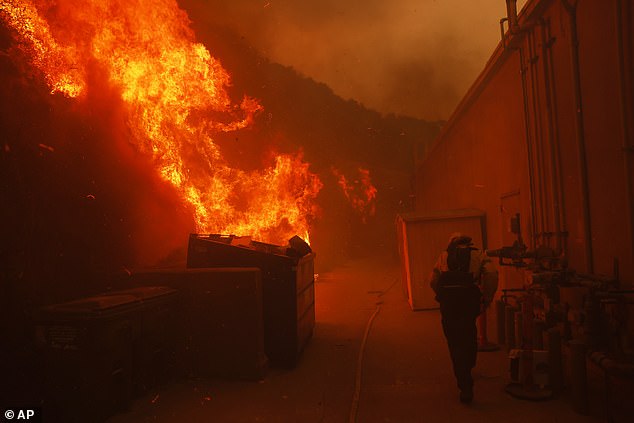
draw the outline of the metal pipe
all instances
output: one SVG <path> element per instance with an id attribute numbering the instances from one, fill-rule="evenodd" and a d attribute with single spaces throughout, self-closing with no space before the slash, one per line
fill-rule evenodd
<path id="1" fill-rule="evenodd" d="M 629 295 L 634 294 L 634 290 L 610 290 L 602 292 L 597 292 L 594 294 L 600 297 L 608 297 L 616 295 Z"/>
<path id="2" fill-rule="evenodd" d="M 600 283 L 604 285 L 615 285 L 615 281 L 612 276 L 605 275 L 601 275 L 581 273 L 575 273 L 579 281 L 587 280 Z"/>
<path id="3" fill-rule="evenodd" d="M 506 48 L 506 40 L 504 28 L 504 22 L 508 22 L 508 18 L 502 18 L 499 23 L 500 23 L 501 42 L 502 42 L 503 47 Z"/>
<path id="4" fill-rule="evenodd" d="M 562 170 L 561 149 L 558 132 L 554 132 L 555 138 L 555 146 L 554 150 L 555 154 L 554 160 L 558 171 L 557 179 L 558 187 L 558 197 L 560 206 L 559 210 L 560 216 L 560 238 L 562 242 L 562 255 L 567 258 L 568 252 L 568 234 L 566 222 L 566 214 L 565 210 L 566 206 L 564 184 L 564 178 Z M 552 49 L 550 47 L 548 51 L 549 63 L 549 72 L 552 90 L 551 91 L 553 109 L 552 109 L 555 126 L 557 129 L 558 120 L 557 109 L 555 105 L 557 104 L 557 90 L 555 86 L 556 80 L 555 75 L 553 55 Z M 552 44 L 550 40 L 548 44 Z"/>
<path id="5" fill-rule="evenodd" d="M 538 319 L 533 319 L 533 344 L 535 350 L 544 350 L 544 333 L 546 329 L 546 321 Z"/>
<path id="6" fill-rule="evenodd" d="M 532 28 L 528 35 L 527 42 L 529 50 L 530 76 L 531 94 L 533 114 L 535 155 L 535 174 L 537 178 L 537 196 L 540 226 L 539 232 L 541 240 L 540 245 L 548 245 L 547 224 L 545 209 L 545 180 L 544 176 L 545 170 L 543 158 L 542 139 L 542 129 L 539 106 L 540 105 L 536 63 L 538 59 L 535 50 L 535 39 L 534 28 Z"/>
<path id="7" fill-rule="evenodd" d="M 556 328 L 551 328 L 546 332 L 548 353 L 549 375 L 549 379 L 550 385 L 554 393 L 557 394 L 563 390 L 563 370 L 562 361 L 561 338 L 560 331 Z"/>
<path id="8" fill-rule="evenodd" d="M 505 336 L 505 303 L 498 299 L 495 303 L 497 322 L 497 341 L 499 345 L 503 345 L 506 341 Z"/>
<path id="9" fill-rule="evenodd" d="M 505 305 L 505 338 L 507 349 L 508 350 L 515 348 L 515 325 L 514 320 L 515 312 L 515 308 L 509 305 Z"/>
<path id="10" fill-rule="evenodd" d="M 589 193 L 588 172 L 585 138 L 580 65 L 579 61 L 578 34 L 576 17 L 577 3 L 572 5 L 566 0 L 561 0 L 562 3 L 569 16 L 570 34 L 570 44 L 572 75 L 576 111 L 575 116 L 575 127 L 578 155 L 578 169 L 580 181 L 583 225 L 586 268 L 588 273 L 594 273 L 593 250 L 591 228 L 591 219 Z"/>
<path id="11" fill-rule="evenodd" d="M 524 317 L 523 313 L 520 308 L 520 311 L 514 311 L 514 348 L 523 348 L 524 338 L 523 333 L 524 335 L 524 326 L 523 328 Z"/>
<path id="12" fill-rule="evenodd" d="M 547 123 L 547 136 L 550 148 L 551 182 L 551 200 L 554 228 L 556 239 L 556 243 L 555 248 L 558 255 L 562 254 L 563 248 L 561 219 L 562 221 L 561 202 L 561 190 L 560 163 L 558 155 L 558 140 L 556 139 L 554 103 L 556 104 L 553 98 L 554 92 L 551 81 L 552 61 L 550 56 L 551 50 L 551 40 L 547 24 L 542 18 L 541 22 L 542 52 L 542 58 L 544 79 Z"/>
<path id="13" fill-rule="evenodd" d="M 625 362 L 619 362 L 615 360 L 608 357 L 606 353 L 601 351 L 592 351 L 589 355 L 591 361 L 595 363 L 600 367 L 608 372 L 609 374 L 620 377 L 634 377 L 634 364 L 629 363 Z"/>
<path id="14" fill-rule="evenodd" d="M 520 67 L 524 112 L 525 135 L 526 139 L 528 168 L 529 190 L 530 218 L 531 223 L 530 234 L 530 244 L 531 248 L 535 248 L 535 233 L 537 232 L 536 228 L 535 205 L 535 193 L 533 169 L 532 150 L 532 146 L 530 128 L 530 117 L 528 101 L 526 74 L 526 69 L 524 66 L 525 61 L 524 56 L 524 52 L 522 48 L 519 49 Z"/>
<path id="15" fill-rule="evenodd" d="M 509 23 L 509 30 L 511 33 L 515 33 L 519 32 L 520 27 L 519 26 L 517 14 L 517 7 L 516 0 L 506 0 L 507 11 L 507 15 Z"/>
<path id="16" fill-rule="evenodd" d="M 572 392 L 573 408 L 577 413 L 585 415 L 588 414 L 588 395 L 587 380 L 586 357 L 586 345 L 579 341 L 572 341 L 569 343 L 570 349 L 571 371 L 571 384 Z"/>
<path id="17" fill-rule="evenodd" d="M 634 144 L 632 140 L 634 130 L 633 126 L 634 114 L 632 103 L 634 99 L 632 93 L 632 67 L 632 42 L 631 37 L 625 37 L 624 34 L 630 34 L 632 30 L 632 17 L 631 2 L 616 0 L 616 17 L 617 45 L 619 66 L 618 67 L 620 91 L 621 126 L 622 144 L 624 159 L 625 180 L 629 231 L 631 254 L 630 259 L 634 260 L 634 162 Z M 624 18 L 630 27 L 624 29 Z"/>

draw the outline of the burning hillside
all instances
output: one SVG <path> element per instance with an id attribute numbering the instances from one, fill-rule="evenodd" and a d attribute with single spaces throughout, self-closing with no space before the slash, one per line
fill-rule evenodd
<path id="1" fill-rule="evenodd" d="M 238 104 L 233 103 L 227 92 L 231 77 L 204 46 L 196 41 L 187 16 L 173 0 L 163 0 L 148 2 L 110 1 L 78 2 L 71 0 L 56 2 L 3 0 L 0 4 L 0 15 L 13 32 L 17 45 L 17 53 L 46 79 L 52 94 L 59 93 L 80 102 L 91 90 L 107 88 L 119 94 L 130 141 L 140 152 L 152 157 L 156 172 L 173 186 L 192 211 L 199 232 L 248 234 L 265 242 L 284 243 L 296 233 L 308 239 L 309 223 L 315 212 L 314 200 L 322 185 L 318 177 L 312 173 L 300 154 L 275 154 L 263 169 L 247 171 L 231 166 L 213 137 L 220 132 L 233 131 L 249 126 L 262 108 L 257 100 L 245 96 Z"/>
<path id="2" fill-rule="evenodd" d="M 44 279 L 51 290 L 73 287 L 92 272 L 108 273 L 122 266 L 152 265 L 162 260 L 182 263 L 186 235 L 192 231 L 237 234 L 266 242 L 285 243 L 293 235 L 308 236 L 318 254 L 319 265 L 339 263 L 356 249 L 390 241 L 394 212 L 407 206 L 413 146 L 432 138 L 439 127 L 416 119 L 380 115 L 354 101 L 337 98 L 329 88 L 263 58 L 240 37 L 200 20 L 192 23 L 174 1 L 138 2 L 15 1 L 0 0 L 0 91 L 2 95 L 0 125 L 4 140 L 0 154 L 1 202 L 12 206 L 1 209 L 3 262 L 18 286 L 30 286 L 39 293 Z"/>

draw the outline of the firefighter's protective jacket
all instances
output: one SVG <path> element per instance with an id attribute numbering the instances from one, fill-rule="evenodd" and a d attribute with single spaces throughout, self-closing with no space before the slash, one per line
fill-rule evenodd
<path id="1" fill-rule="evenodd" d="M 474 280 L 480 287 L 485 307 L 491 303 L 494 297 L 498 284 L 498 274 L 496 269 L 491 261 L 481 250 L 471 248 L 469 268 L 469 273 L 473 274 Z M 430 279 L 430 285 L 436 294 L 438 294 L 438 284 L 441 273 L 450 271 L 447 263 L 448 251 L 443 251 L 440 255 L 432 271 Z"/>

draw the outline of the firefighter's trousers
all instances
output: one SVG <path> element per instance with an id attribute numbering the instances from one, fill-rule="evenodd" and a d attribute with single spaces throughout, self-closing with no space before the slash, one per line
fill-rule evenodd
<path id="1" fill-rule="evenodd" d="M 461 391 L 470 391 L 473 387 L 473 381 L 471 373 L 472 368 L 475 367 L 477 351 L 477 337 L 476 318 L 469 315 L 465 316 L 447 316 L 443 314 L 442 321 L 443 331 L 447 341 L 452 361 L 454 373 L 457 381 L 458 387 Z"/>

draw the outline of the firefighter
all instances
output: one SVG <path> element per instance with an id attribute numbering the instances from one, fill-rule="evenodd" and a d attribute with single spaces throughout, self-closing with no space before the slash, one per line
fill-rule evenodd
<path id="1" fill-rule="evenodd" d="M 492 300 L 497 286 L 497 273 L 481 251 L 474 247 L 471 238 L 459 233 L 453 233 L 450 238 L 447 250 L 442 252 L 432 272 L 430 284 L 440 305 L 442 328 L 448 344 L 454 372 L 460 392 L 460 402 L 469 404 L 473 398 L 473 380 L 471 372 L 476 363 L 477 347 L 477 337 L 476 318 Z"/>

